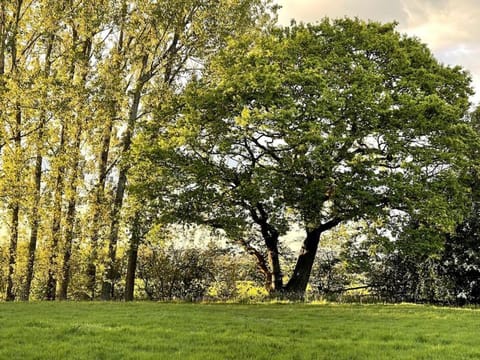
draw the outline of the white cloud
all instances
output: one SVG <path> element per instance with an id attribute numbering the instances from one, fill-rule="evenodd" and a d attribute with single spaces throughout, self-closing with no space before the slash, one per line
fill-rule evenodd
<path id="1" fill-rule="evenodd" d="M 474 86 L 477 93 L 472 100 L 477 103 L 480 99 L 480 28 L 477 23 L 480 16 L 480 3 L 476 0 L 402 0 L 403 11 L 407 14 L 405 22 L 400 24 L 401 29 L 411 35 L 417 36 L 430 47 L 437 57 L 446 64 L 460 65 L 471 72 Z"/>
<path id="2" fill-rule="evenodd" d="M 478 94 L 474 100 L 480 101 L 480 28 L 478 24 L 480 17 L 480 0 L 334 0 L 278 0 L 277 2 L 284 7 L 280 10 L 279 17 L 280 24 L 288 24 L 293 17 L 298 21 L 313 22 L 318 21 L 327 16 L 334 18 L 347 16 L 384 22 L 395 20 L 399 22 L 399 31 L 418 37 L 429 46 L 439 60 L 447 64 L 463 66 L 471 72 Z"/>
<path id="3" fill-rule="evenodd" d="M 314 22 L 320 20 L 326 16 L 335 18 L 348 16 L 385 22 L 389 21 L 398 20 L 398 15 L 402 10 L 402 4 L 397 0 L 393 1 L 377 0 L 337 0 L 333 1 L 329 0 L 279 0 L 276 2 L 283 7 L 280 13 L 279 21 L 283 24 L 288 24 L 292 18 L 307 22 Z"/>
<path id="4" fill-rule="evenodd" d="M 480 29 L 477 24 L 480 13 L 480 5 L 477 0 L 432 0 L 428 1 L 408 0 L 402 0 L 403 11 L 407 16 L 404 23 L 401 23 L 401 28 L 405 29 L 409 34 L 415 34 L 430 46 L 434 50 L 440 50 L 451 47 L 457 44 L 464 46 L 467 44 L 476 44 L 480 35 Z"/>
<path id="5" fill-rule="evenodd" d="M 477 22 L 480 17 L 480 0 L 345 0 L 277 0 L 278 4 L 282 6 L 279 16 L 280 23 L 287 25 L 292 18 L 303 21 L 312 22 L 320 20 L 326 16 L 336 18 L 346 16 L 385 22 L 395 20 L 399 22 L 399 29 L 420 38 L 434 50 L 449 47 L 453 44 L 458 43 L 466 44 L 477 41 L 480 37 L 480 27 Z"/>

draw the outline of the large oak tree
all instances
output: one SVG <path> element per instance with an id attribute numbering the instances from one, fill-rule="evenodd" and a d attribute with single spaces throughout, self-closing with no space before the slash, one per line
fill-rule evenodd
<path id="1" fill-rule="evenodd" d="M 271 289 L 303 296 L 305 292 L 321 235 L 341 223 L 359 219 L 398 216 L 407 219 L 421 216 L 435 222 L 441 229 L 451 229 L 461 217 L 461 185 L 457 180 L 457 171 L 467 159 L 464 154 L 471 131 L 465 115 L 469 105 L 470 81 L 468 74 L 460 68 L 444 66 L 434 58 L 428 48 L 417 39 L 398 34 L 394 24 L 367 23 L 357 19 L 325 20 L 316 25 L 297 25 L 249 34 L 232 41 L 208 65 L 205 75 L 190 85 L 173 107 L 163 106 L 157 109 L 157 116 L 171 121 L 167 135 L 163 126 L 160 134 L 155 125 L 148 127 L 138 168 L 143 175 L 142 182 L 137 188 L 143 196 L 151 196 L 159 205 L 165 220 L 204 224 L 223 230 L 231 238 L 248 245 L 251 236 L 262 239 L 268 260 Z M 294 223 L 305 229 L 305 239 L 289 281 L 284 285 L 279 256 L 280 238 Z"/>

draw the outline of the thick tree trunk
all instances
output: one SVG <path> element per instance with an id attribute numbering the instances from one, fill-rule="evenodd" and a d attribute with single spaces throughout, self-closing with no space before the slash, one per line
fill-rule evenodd
<path id="1" fill-rule="evenodd" d="M 68 288 L 70 280 L 70 276 L 71 258 L 73 241 L 74 233 L 74 227 L 76 207 L 76 199 L 70 199 L 68 203 L 67 213 L 66 217 L 65 236 L 65 246 L 64 250 L 63 259 L 61 281 L 58 297 L 59 300 L 66 300 L 67 298 Z"/>
<path id="2" fill-rule="evenodd" d="M 135 277 L 138 255 L 138 248 L 140 243 L 139 239 L 131 239 L 130 248 L 129 248 L 127 269 L 126 280 L 125 297 L 125 301 L 134 301 L 134 295 Z"/>
<path id="3" fill-rule="evenodd" d="M 308 232 L 307 235 L 303 243 L 302 248 L 292 275 L 285 287 L 285 292 L 293 297 L 303 298 L 305 293 L 315 258 L 321 234 L 320 230 L 318 228 Z"/>
<path id="4" fill-rule="evenodd" d="M 72 249 L 74 234 L 75 219 L 76 213 L 76 193 L 68 200 L 68 205 L 66 217 L 65 234 L 65 245 L 63 257 L 62 271 L 62 275 L 60 287 L 58 297 L 59 300 L 66 300 L 67 298 L 68 288 L 70 280 L 70 273 L 71 261 Z M 71 190 L 76 192 L 76 187 Z"/>
<path id="5" fill-rule="evenodd" d="M 304 241 L 292 275 L 290 279 L 284 288 L 284 291 L 288 296 L 296 298 L 303 299 L 308 283 L 318 247 L 320 239 L 322 233 L 338 225 L 342 221 L 339 219 L 333 219 L 312 230 L 307 230 L 307 235 Z"/>
<path id="6" fill-rule="evenodd" d="M 138 254 L 138 248 L 141 242 L 141 234 L 137 218 L 140 215 L 136 214 L 135 218 L 132 225 L 132 233 L 129 246 L 128 255 L 127 271 L 126 275 L 125 294 L 125 301 L 133 301 L 134 299 L 135 276 L 137 264 Z"/>

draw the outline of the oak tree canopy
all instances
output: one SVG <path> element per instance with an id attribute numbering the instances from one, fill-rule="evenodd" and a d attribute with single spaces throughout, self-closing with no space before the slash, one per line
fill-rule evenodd
<path id="1" fill-rule="evenodd" d="M 315 25 L 293 24 L 288 27 L 249 32 L 231 41 L 208 64 L 203 75 L 194 81 L 169 105 L 158 107 L 156 116 L 165 122 L 163 127 L 147 124 L 145 141 L 139 145 L 143 173 L 151 173 L 137 189 L 144 196 L 157 200 L 165 221 L 205 224 L 224 231 L 230 239 L 248 244 L 251 238 L 262 239 L 268 262 L 271 289 L 302 295 L 305 291 L 321 235 L 338 224 L 361 219 L 390 218 L 396 214 L 405 219 L 420 217 L 429 219 L 440 229 L 451 229 L 462 216 L 462 185 L 458 180 L 459 171 L 468 159 L 465 155 L 472 132 L 466 116 L 471 92 L 469 75 L 459 67 L 449 67 L 438 62 L 426 46 L 417 39 L 397 33 L 394 24 L 382 24 L 354 19 L 324 20 Z M 305 229 L 305 239 L 293 271 L 285 285 L 279 258 L 280 238 L 295 224 Z"/>

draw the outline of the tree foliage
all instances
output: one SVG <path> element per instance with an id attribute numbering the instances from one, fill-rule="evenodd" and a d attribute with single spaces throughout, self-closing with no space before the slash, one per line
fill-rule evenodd
<path id="1" fill-rule="evenodd" d="M 110 1 L 73 0 L 58 2 L 48 0 L 16 1 L 0 3 L 0 196 L 3 201 L 1 214 L 5 228 L 9 229 L 8 261 L 2 263 L 6 278 L 6 299 L 11 300 L 20 297 L 27 300 L 32 291 L 36 297 L 50 299 L 67 298 L 70 285 L 94 299 L 101 293 L 106 300 L 113 295 L 118 265 L 117 247 L 126 248 L 122 242 L 134 241 L 123 235 L 124 229 L 136 233 L 127 221 L 131 218 L 125 206 L 127 196 L 126 183 L 133 158 L 129 156 L 131 145 L 138 137 L 137 122 L 151 117 L 152 109 L 169 101 L 169 94 L 180 90 L 193 75 L 201 73 L 203 62 L 225 43 L 227 38 L 270 22 L 275 15 L 269 0 L 211 1 L 198 0 L 178 1 L 154 1 L 132 0 Z"/>
<path id="2" fill-rule="evenodd" d="M 330 292 L 340 291 L 354 278 L 344 274 L 349 266 L 360 268 L 362 264 L 344 263 L 340 255 L 321 248 L 320 264 L 313 265 L 321 237 L 331 229 L 364 221 L 381 225 L 374 242 L 393 263 L 384 263 L 387 274 L 398 264 L 409 264 L 403 273 L 442 274 L 465 290 L 475 272 L 467 273 L 476 260 L 475 188 L 478 166 L 478 111 L 467 117 L 470 78 L 462 68 L 441 65 L 420 40 L 399 34 L 393 24 L 382 24 L 355 19 L 323 20 L 315 25 L 294 24 L 288 27 L 275 26 L 276 8 L 269 0 L 185 0 L 179 1 L 111 0 L 17 0 L 0 3 L 0 243 L 0 289 L 5 299 L 133 299 L 140 286 L 137 272 L 140 268 L 145 292 L 152 298 L 202 297 L 215 287 L 219 297 L 246 292 L 260 280 L 251 274 L 251 258 L 271 293 L 304 294 L 313 267 L 315 287 Z M 174 233 L 172 247 L 151 247 L 150 240 L 169 225 L 203 225 L 235 244 L 233 252 L 183 246 L 183 234 Z M 306 233 L 296 264 L 284 236 L 295 228 Z M 419 260 L 432 267 L 409 267 Z M 162 281 L 171 290 L 159 291 Z"/>
<path id="3" fill-rule="evenodd" d="M 231 41 L 208 65 L 203 77 L 192 83 L 179 98 L 174 109 L 159 108 L 157 116 L 164 117 L 170 113 L 170 128 L 160 141 L 145 146 L 144 157 L 149 159 L 151 171 L 160 170 L 143 184 L 151 195 L 159 199 L 166 219 L 205 224 L 222 229 L 233 239 L 246 238 L 252 233 L 261 237 L 270 253 L 270 265 L 278 277 L 282 273 L 273 268 L 278 251 L 279 237 L 295 222 L 305 229 L 306 237 L 295 268 L 284 290 L 301 294 L 305 291 L 321 234 L 343 222 L 362 219 L 388 218 L 395 214 L 401 214 L 395 226 L 419 217 L 436 224 L 439 229 L 451 230 L 462 217 L 463 186 L 457 179 L 458 172 L 467 161 L 468 140 L 474 135 L 465 116 L 469 105 L 468 98 L 471 92 L 469 75 L 458 67 L 448 67 L 439 63 L 419 40 L 398 34 L 394 24 L 366 23 L 357 19 L 325 20 L 316 25 L 297 25 L 249 34 Z"/>

